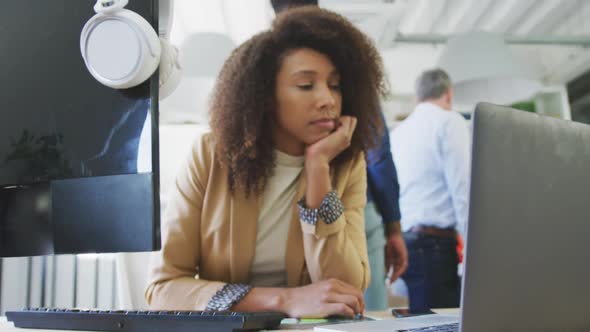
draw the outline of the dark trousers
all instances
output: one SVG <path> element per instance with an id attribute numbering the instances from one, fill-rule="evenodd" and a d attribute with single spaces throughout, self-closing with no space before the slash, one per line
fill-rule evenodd
<path id="1" fill-rule="evenodd" d="M 411 311 L 419 312 L 431 308 L 445 308 L 460 307 L 460 280 L 457 274 L 458 255 L 456 251 L 457 239 L 450 237 L 442 237 L 412 232 L 406 232 L 403 236 L 407 246 L 409 263 L 408 268 L 402 277 L 408 287 L 410 308 Z"/>

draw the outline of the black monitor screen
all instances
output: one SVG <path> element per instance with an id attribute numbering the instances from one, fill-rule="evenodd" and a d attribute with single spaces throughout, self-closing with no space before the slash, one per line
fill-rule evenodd
<path id="1" fill-rule="evenodd" d="M 79 39 L 84 23 L 94 15 L 92 0 L 4 0 L 0 13 L 0 257 L 67 253 L 137 251 L 154 250 L 159 246 L 158 161 L 157 74 L 139 86 L 124 90 L 111 89 L 95 81 L 86 68 L 80 53 Z M 127 7 L 141 15 L 157 28 L 157 0 L 130 1 Z"/>

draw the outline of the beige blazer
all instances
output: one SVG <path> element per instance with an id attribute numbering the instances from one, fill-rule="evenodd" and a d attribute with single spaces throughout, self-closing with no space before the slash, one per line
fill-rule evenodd
<path id="1" fill-rule="evenodd" d="M 214 294 L 227 283 L 248 283 L 251 264 L 255 254 L 258 216 L 262 200 L 254 195 L 247 198 L 242 194 L 229 195 L 228 190 L 227 171 L 221 167 L 215 156 L 212 135 L 205 134 L 195 142 L 189 159 L 184 165 L 177 176 L 175 186 L 162 220 L 161 229 L 162 249 L 153 258 L 148 287 L 145 294 L 151 309 L 182 310 L 203 310 Z M 357 157 L 331 173 L 333 186 L 342 200 L 345 210 L 342 216 L 332 224 L 325 224 L 321 219 L 316 226 L 303 223 L 299 220 L 296 202 L 303 197 L 306 188 L 305 171 L 300 177 L 291 220 L 285 257 L 286 263 L 287 287 L 295 287 L 330 278 L 337 278 L 362 290 L 367 287 L 370 279 L 364 225 L 364 209 L 366 202 L 366 167 L 363 155 Z"/>

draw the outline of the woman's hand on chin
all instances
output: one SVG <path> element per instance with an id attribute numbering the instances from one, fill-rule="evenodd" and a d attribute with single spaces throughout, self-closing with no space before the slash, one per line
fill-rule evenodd
<path id="1" fill-rule="evenodd" d="M 350 116 L 341 116 L 339 119 L 339 127 L 329 135 L 306 147 L 305 158 L 306 165 L 309 163 L 318 163 L 326 165 L 340 153 L 350 146 L 352 137 L 357 123 L 357 118 Z"/>

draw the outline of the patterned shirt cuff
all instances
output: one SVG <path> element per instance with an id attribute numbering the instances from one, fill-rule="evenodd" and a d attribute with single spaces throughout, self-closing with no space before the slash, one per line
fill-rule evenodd
<path id="1" fill-rule="evenodd" d="M 252 286 L 244 284 L 226 284 L 214 295 L 208 303 L 205 309 L 207 311 L 226 311 L 239 302 L 243 297 L 247 295 L 252 288 Z"/>
<path id="2" fill-rule="evenodd" d="M 344 212 L 344 208 L 342 202 L 335 191 L 331 191 L 324 198 L 318 209 L 309 209 L 304 206 L 305 198 L 303 198 L 298 202 L 299 216 L 302 221 L 308 224 L 315 225 L 317 224 L 318 217 L 322 219 L 326 224 L 330 224 L 337 220 Z"/>

